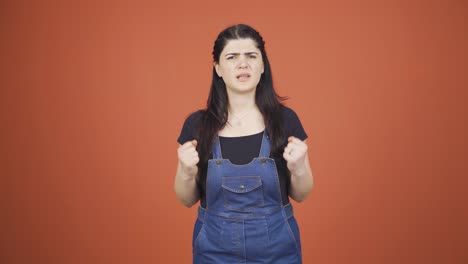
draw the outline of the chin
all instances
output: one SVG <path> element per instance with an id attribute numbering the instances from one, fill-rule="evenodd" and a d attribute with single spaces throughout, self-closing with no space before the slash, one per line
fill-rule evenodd
<path id="1" fill-rule="evenodd" d="M 252 92 L 256 90 L 256 86 L 252 87 L 236 87 L 229 89 L 232 91 L 238 93 L 248 93 Z"/>

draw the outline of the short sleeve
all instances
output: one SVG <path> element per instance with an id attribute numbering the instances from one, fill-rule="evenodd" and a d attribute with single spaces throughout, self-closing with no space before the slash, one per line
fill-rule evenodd
<path id="1" fill-rule="evenodd" d="M 202 114 L 200 110 L 189 115 L 184 122 L 181 132 L 177 140 L 179 144 L 183 144 L 191 140 L 195 139 L 195 135 L 197 124 Z"/>
<path id="2" fill-rule="evenodd" d="M 284 107 L 283 111 L 283 115 L 286 128 L 287 137 L 292 136 L 293 136 L 302 140 L 303 141 L 308 138 L 308 136 L 304 129 L 300 120 L 298 116 L 291 108 L 285 107 Z"/>

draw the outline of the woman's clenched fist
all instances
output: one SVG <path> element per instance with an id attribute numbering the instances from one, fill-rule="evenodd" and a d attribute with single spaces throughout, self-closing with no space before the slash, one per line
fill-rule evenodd
<path id="1" fill-rule="evenodd" d="M 287 166 L 290 171 L 290 172 L 294 174 L 298 169 L 303 168 L 305 164 L 305 160 L 308 147 L 307 147 L 306 143 L 295 137 L 292 136 L 288 138 L 288 143 L 284 150 L 283 156 L 284 158 L 287 162 Z"/>
<path id="2" fill-rule="evenodd" d="M 187 142 L 180 146 L 179 147 L 177 151 L 178 153 L 178 158 L 182 168 L 186 175 L 191 177 L 195 177 L 198 173 L 198 169 L 197 165 L 199 161 L 199 156 L 197 150 L 196 151 L 197 142 L 196 140 L 192 140 Z"/>

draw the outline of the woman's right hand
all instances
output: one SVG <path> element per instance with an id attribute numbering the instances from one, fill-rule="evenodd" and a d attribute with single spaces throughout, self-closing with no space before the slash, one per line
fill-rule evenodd
<path id="1" fill-rule="evenodd" d="M 196 140 L 192 140 L 187 142 L 180 146 L 179 147 L 177 151 L 178 153 L 178 158 L 182 168 L 186 175 L 192 178 L 193 178 L 197 175 L 198 171 L 198 167 L 197 165 L 199 161 L 199 156 L 197 150 L 196 151 L 197 142 Z"/>

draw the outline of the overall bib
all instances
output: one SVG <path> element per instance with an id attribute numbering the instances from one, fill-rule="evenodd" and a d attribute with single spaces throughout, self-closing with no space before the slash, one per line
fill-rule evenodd
<path id="1" fill-rule="evenodd" d="M 291 204 L 283 206 L 277 170 L 274 159 L 269 158 L 270 152 L 270 140 L 264 131 L 259 157 L 253 159 L 250 163 L 243 165 L 232 164 L 228 158 L 223 160 L 219 138 L 217 136 L 213 149 L 213 159 L 208 160 L 208 167 L 206 185 L 206 208 L 199 207 L 192 240 L 194 264 L 251 263 L 262 263 L 295 264 L 302 263 L 301 246 L 298 226 L 293 214 L 293 209 Z"/>

